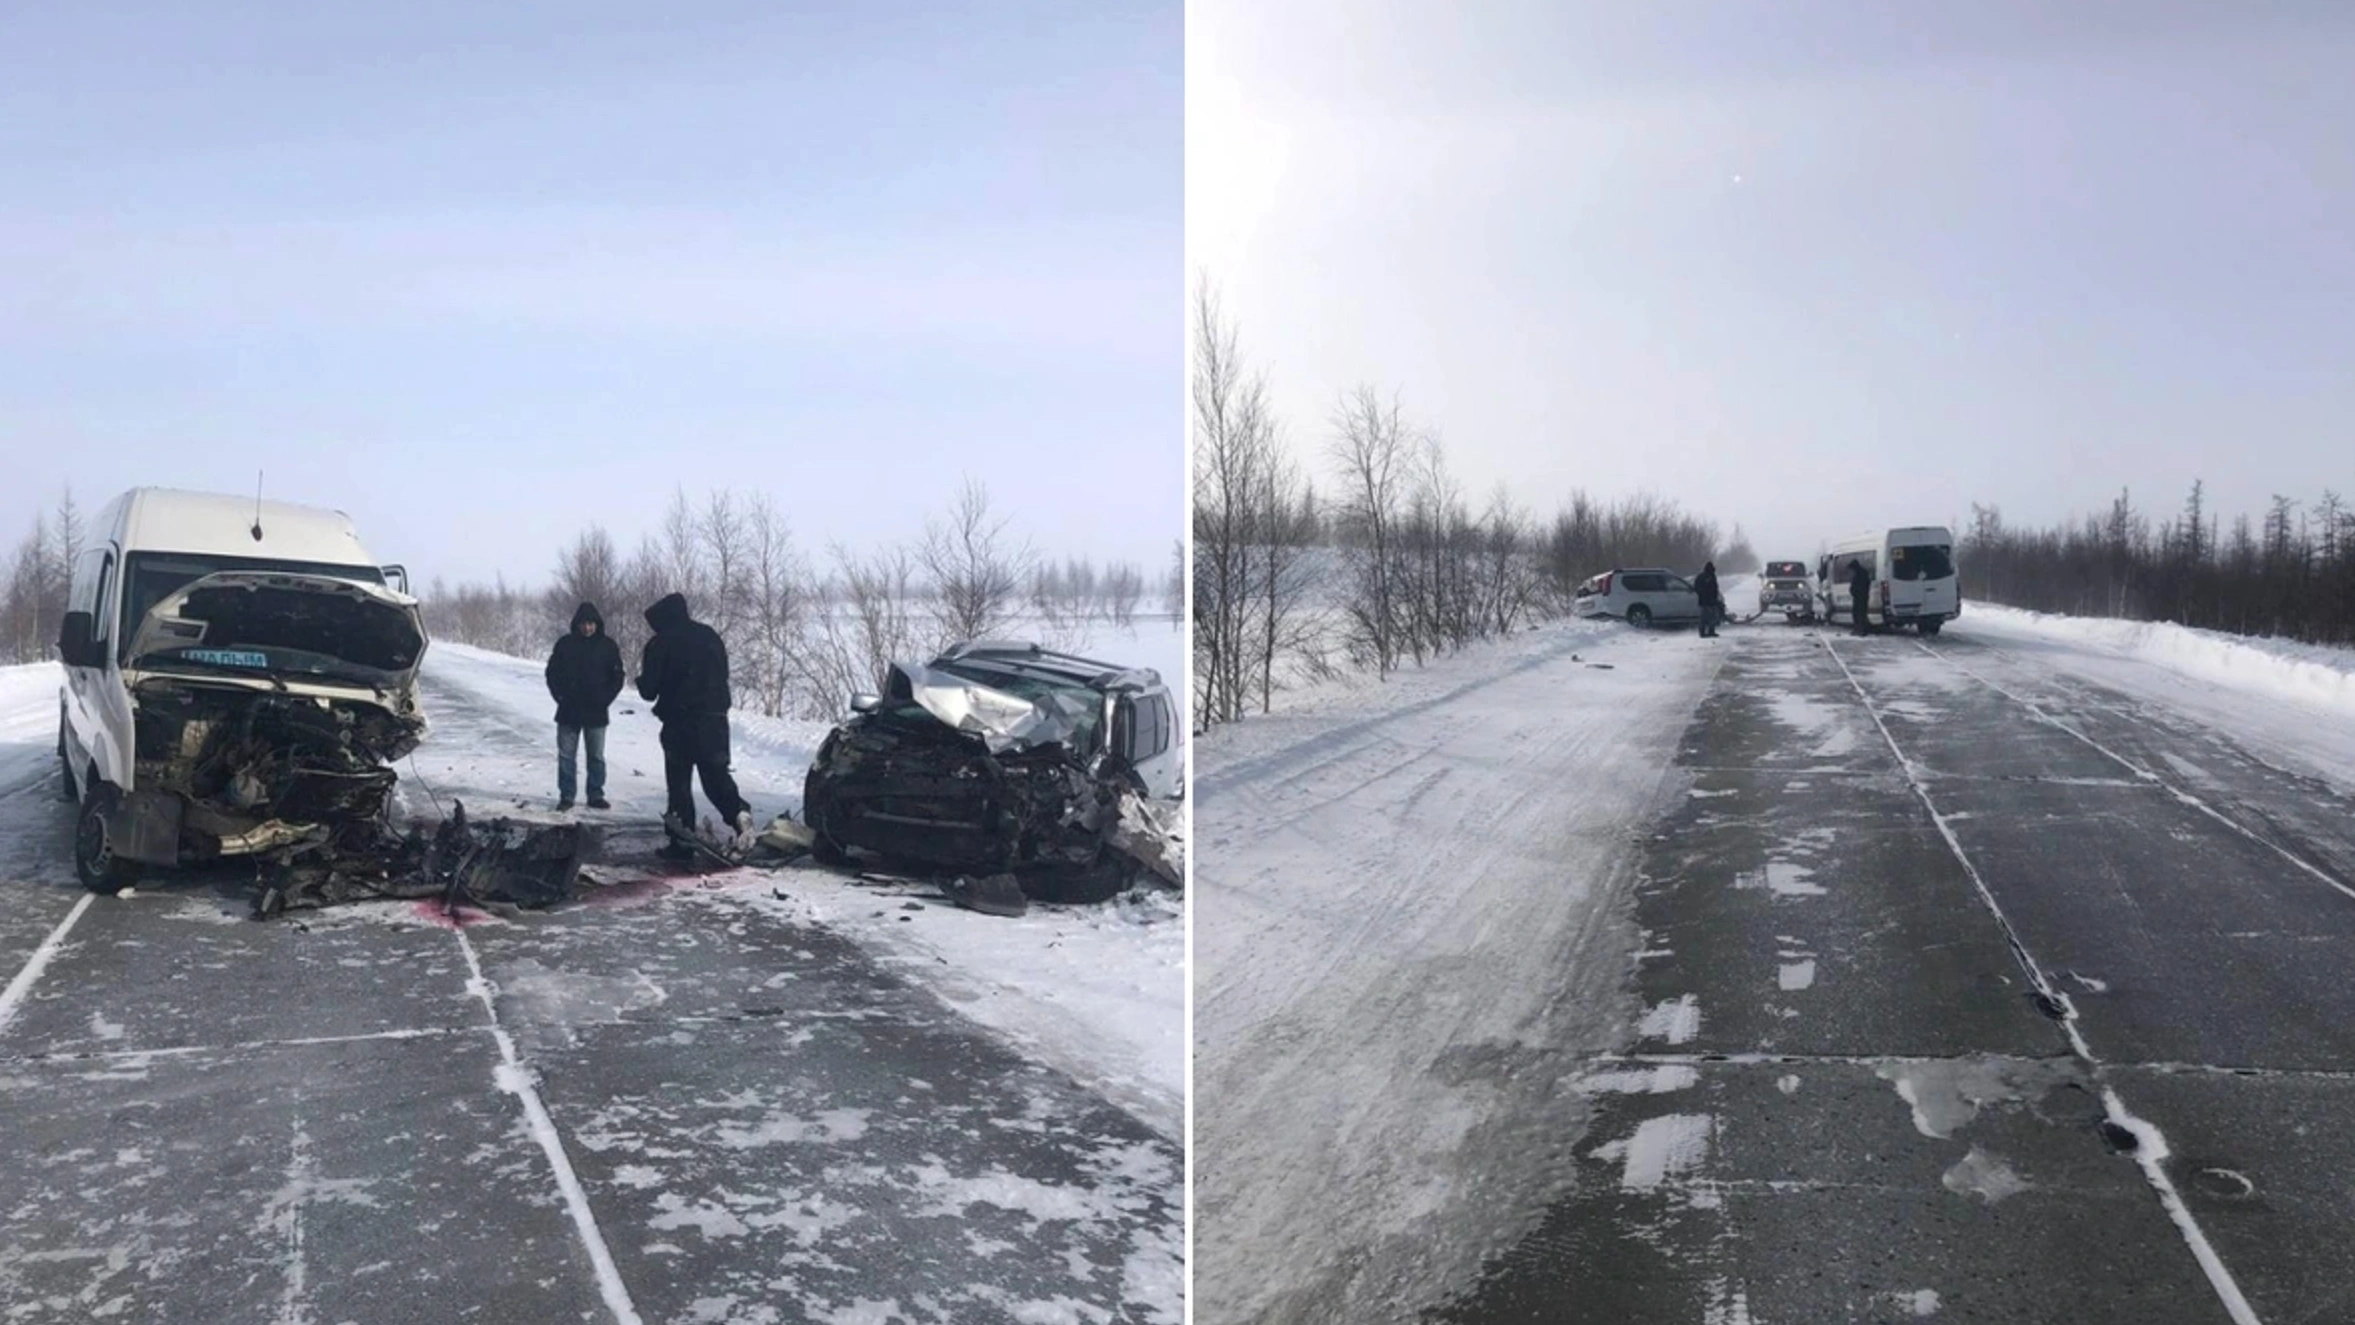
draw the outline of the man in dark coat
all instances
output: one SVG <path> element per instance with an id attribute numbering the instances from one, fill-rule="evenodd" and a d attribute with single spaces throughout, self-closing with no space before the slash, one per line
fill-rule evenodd
<path id="1" fill-rule="evenodd" d="M 1713 561 L 1706 563 L 1693 582 L 1698 597 L 1701 616 L 1700 623 L 1700 635 L 1705 638 L 1716 638 L 1716 626 L 1723 616 L 1723 601 Z"/>
<path id="2" fill-rule="evenodd" d="M 710 625 L 691 619 L 685 596 L 673 592 L 645 610 L 644 616 L 653 633 L 645 645 L 637 688 L 660 722 L 668 803 L 666 821 L 691 832 L 695 817 L 691 778 L 699 778 L 705 795 L 736 834 L 739 846 L 749 841 L 753 831 L 751 811 L 730 774 L 729 667 L 724 640 Z M 671 842 L 660 853 L 673 859 L 692 854 L 689 848 Z"/>
<path id="3" fill-rule="evenodd" d="M 604 631 L 602 617 L 593 603 L 581 602 L 574 613 L 569 631 L 554 644 L 545 671 L 548 689 L 557 706 L 559 811 L 568 810 L 574 805 L 576 785 L 576 751 L 585 743 L 587 754 L 587 804 L 594 809 L 610 808 L 604 796 L 606 765 L 604 754 L 610 706 L 624 686 L 624 669 L 618 646 Z"/>
<path id="4" fill-rule="evenodd" d="M 1852 605 L 1852 634 L 1863 635 L 1868 633 L 1868 603 L 1872 575 L 1860 557 L 1850 562 L 1848 584 Z"/>

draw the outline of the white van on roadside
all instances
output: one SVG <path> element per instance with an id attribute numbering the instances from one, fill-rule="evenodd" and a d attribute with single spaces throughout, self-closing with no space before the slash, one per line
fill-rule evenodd
<path id="1" fill-rule="evenodd" d="M 389 764 L 414 748 L 425 732 L 416 689 L 427 633 L 401 567 L 379 565 L 341 512 L 235 497 L 141 487 L 116 498 L 93 519 L 89 544 L 74 563 L 58 644 L 66 678 L 60 692 L 58 746 L 66 796 L 80 802 L 74 837 L 75 868 L 85 887 L 110 892 L 132 880 L 141 864 L 171 866 L 324 844 L 342 826 L 384 815 L 395 776 Z"/>
<path id="2" fill-rule="evenodd" d="M 1943 624 L 1961 614 L 1961 597 L 1954 559 L 1954 537 L 1943 526 L 1912 526 L 1872 530 L 1842 541 L 1818 559 L 1817 592 L 1826 620 L 1845 620 L 1851 615 L 1850 567 L 1861 560 L 1873 582 L 1865 613 L 1868 626 L 1917 628 L 1924 635 L 1936 635 Z"/>

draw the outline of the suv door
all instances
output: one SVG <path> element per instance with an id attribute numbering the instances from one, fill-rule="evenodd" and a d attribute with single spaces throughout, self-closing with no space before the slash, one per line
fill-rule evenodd
<path id="1" fill-rule="evenodd" d="M 1664 583 L 1660 592 L 1655 595 L 1655 618 L 1674 620 L 1698 620 L 1700 613 L 1697 590 L 1687 579 L 1672 575 L 1663 577 Z"/>
<path id="2" fill-rule="evenodd" d="M 1165 691 L 1148 691 L 1121 700 L 1122 732 L 1125 742 L 1124 755 L 1144 785 L 1148 797 L 1171 800 L 1182 793 L 1183 762 L 1172 700 Z"/>
<path id="3" fill-rule="evenodd" d="M 1656 573 L 1636 572 L 1618 572 L 1614 581 L 1613 615 L 1628 617 L 1639 606 L 1655 620 L 1659 614 L 1658 600 L 1664 585 L 1664 577 Z"/>

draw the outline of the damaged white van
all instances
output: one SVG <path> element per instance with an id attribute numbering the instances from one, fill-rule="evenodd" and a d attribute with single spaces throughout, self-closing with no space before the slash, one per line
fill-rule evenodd
<path id="1" fill-rule="evenodd" d="M 58 749 L 67 796 L 80 801 L 73 842 L 76 872 L 87 888 L 112 892 L 134 878 L 140 865 L 181 865 L 329 843 L 342 833 L 379 831 L 396 777 L 390 764 L 418 745 L 426 727 L 417 702 L 417 676 L 428 639 L 402 569 L 377 564 L 341 512 L 207 494 L 141 487 L 114 500 L 93 520 L 90 544 L 74 564 L 58 643 L 66 678 L 60 694 Z"/>

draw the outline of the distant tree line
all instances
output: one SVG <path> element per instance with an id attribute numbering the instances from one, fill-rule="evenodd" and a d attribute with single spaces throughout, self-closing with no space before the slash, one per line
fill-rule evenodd
<path id="1" fill-rule="evenodd" d="M 928 520 L 922 536 L 863 550 L 832 543 L 819 558 L 805 555 L 792 537 L 785 518 L 768 495 L 714 490 L 698 504 L 676 492 L 659 526 L 625 557 L 602 527 L 591 525 L 560 553 L 550 582 L 536 591 L 513 590 L 503 583 L 449 587 L 437 581 L 422 595 L 433 636 L 527 657 L 542 656 L 581 601 L 595 602 L 632 668 L 648 635 L 642 609 L 669 592 L 685 593 L 693 611 L 726 639 L 739 704 L 773 716 L 824 718 L 839 715 L 852 692 L 878 690 L 890 661 L 926 658 L 959 640 L 1012 636 L 1066 648 L 1087 648 L 1096 626 L 1130 630 L 1153 596 L 1176 624 L 1183 589 L 1166 574 L 1153 589 L 1137 565 L 1041 556 L 993 507 L 985 487 L 968 479 L 948 509 Z"/>
<path id="2" fill-rule="evenodd" d="M 2105 512 L 2048 528 L 2026 530 L 2006 525 L 1997 506 L 1973 504 L 1973 520 L 1957 551 L 1964 596 L 2039 611 L 2167 622 L 2237 634 L 2329 644 L 2355 644 L 2355 512 L 2333 491 L 2308 504 L 2277 494 L 2257 522 L 2240 513 L 2227 528 L 2207 505 L 2203 484 L 2195 482 L 2181 508 L 2154 523 L 2124 489 Z"/>
<path id="3" fill-rule="evenodd" d="M 1720 552 L 1717 526 L 1646 494 L 1606 504 L 1576 492 L 1549 525 L 1538 520 L 1500 483 L 1477 512 L 1452 472 L 1437 432 L 1409 418 L 1398 398 L 1363 385 L 1342 397 L 1327 423 L 1322 456 L 1333 485 L 1323 499 L 1274 418 L 1265 375 L 1249 366 L 1213 289 L 1203 281 L 1194 294 L 1189 396 L 1193 507 L 1192 645 L 1196 720 L 1204 726 L 1267 710 L 1287 675 L 1328 676 L 1351 664 L 1386 675 L 1565 612 L 1580 581 L 1618 565 L 1665 565 L 1692 572 L 1714 556 L 1727 574 L 1756 568 L 1745 539 Z"/>
<path id="4" fill-rule="evenodd" d="M 783 513 L 767 494 L 712 491 L 698 505 L 677 491 L 658 526 L 625 555 L 604 527 L 592 524 L 559 553 L 549 581 L 525 588 L 500 575 L 487 584 L 432 582 L 419 597 L 430 635 L 531 659 L 542 657 L 583 600 L 596 603 L 633 668 L 648 631 L 641 611 L 668 592 L 684 592 L 697 616 L 716 627 L 728 642 L 739 704 L 776 716 L 825 718 L 839 713 L 851 692 L 877 689 L 890 660 L 927 657 L 955 640 L 1012 634 L 1067 648 L 1085 648 L 1096 626 L 1129 630 L 1153 598 L 1177 625 L 1183 599 L 1182 541 L 1156 584 L 1136 565 L 1042 556 L 992 507 L 986 488 L 971 479 L 912 541 L 861 550 L 835 543 L 816 559 L 802 553 Z M 82 519 L 69 491 L 0 565 L 0 662 L 28 662 L 52 656 L 72 565 L 84 538 Z"/>
<path id="5" fill-rule="evenodd" d="M 63 490 L 55 508 L 36 517 L 32 528 L 0 564 L 0 662 L 30 662 L 50 656 L 59 632 L 73 565 L 83 548 L 86 537 L 84 519 L 70 489 Z"/>

